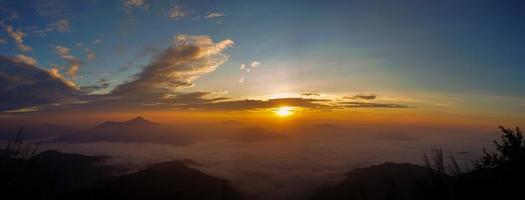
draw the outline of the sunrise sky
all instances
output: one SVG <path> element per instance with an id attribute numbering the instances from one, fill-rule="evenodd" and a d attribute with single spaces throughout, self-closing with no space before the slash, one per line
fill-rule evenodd
<path id="1" fill-rule="evenodd" d="M 344 120 L 375 123 L 450 124 L 464 124 L 493 127 L 499 124 L 519 125 L 525 118 L 525 60 L 525 5 L 520 1 L 498 4 L 494 1 L 389 1 L 385 2 L 365 1 L 246 1 L 192 0 L 182 1 L 122 0 L 109 1 L 103 0 L 69 1 L 55 0 L 8 1 L 0 2 L 0 116 L 4 119 L 55 117 L 100 115 L 104 117 L 126 115 L 149 115 L 160 118 L 176 115 L 225 118 L 268 117 L 277 120 L 298 118 Z"/>

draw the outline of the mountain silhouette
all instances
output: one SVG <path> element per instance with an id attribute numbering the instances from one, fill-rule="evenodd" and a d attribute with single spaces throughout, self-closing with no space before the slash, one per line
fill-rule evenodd
<path id="1" fill-rule="evenodd" d="M 126 170 L 115 166 L 105 166 L 101 163 L 110 158 L 105 156 L 86 156 L 78 154 L 61 153 L 53 150 L 49 150 L 27 159 L 19 159 L 0 155 L 0 192 L 5 199 L 127 199 L 131 200 L 138 199 L 219 199 L 241 199 L 240 195 L 229 185 L 229 181 L 207 175 L 201 171 L 187 167 L 182 161 L 171 161 L 150 165 L 146 169 L 130 174 L 114 176 Z"/>
<path id="2" fill-rule="evenodd" d="M 447 176 L 447 175 L 435 173 L 432 169 L 412 164 L 385 163 L 383 164 L 353 170 L 347 173 L 345 179 L 338 183 L 321 187 L 311 199 L 316 200 L 332 199 L 337 200 L 341 199 L 370 200 L 399 199 L 429 199 L 427 198 L 422 198 L 415 188 L 422 184 L 432 184 L 436 177 Z M 446 199 L 446 193 L 443 193 L 442 196 L 434 195 L 432 199 Z"/>
<path id="3" fill-rule="evenodd" d="M 141 199 L 155 199 L 159 200 L 170 199 L 186 200 L 193 199 L 203 199 L 226 200 L 241 199 L 240 194 L 230 187 L 227 180 L 216 178 L 205 174 L 195 169 L 190 168 L 178 161 L 170 161 L 152 165 L 141 171 L 131 174 L 108 178 L 100 181 L 92 187 L 67 195 L 64 199 L 125 199 L 130 200 Z"/>
<path id="4" fill-rule="evenodd" d="M 5 199 L 53 199 L 62 194 L 78 190 L 94 183 L 101 178 L 108 177 L 113 173 L 117 171 L 117 167 L 107 166 L 101 166 L 98 164 L 108 158 L 103 156 L 86 156 L 78 154 L 68 154 L 62 153 L 52 150 L 47 150 L 27 160 L 4 156 L 0 156 L 0 181 L 2 185 L 0 192 Z"/>
<path id="5" fill-rule="evenodd" d="M 130 120 L 121 122 L 115 121 L 106 121 L 102 123 L 95 127 L 97 129 L 116 128 L 155 128 L 161 125 L 145 119 L 139 116 L 135 118 Z"/>
<path id="6" fill-rule="evenodd" d="M 92 128 L 85 130 L 73 135 L 69 135 L 52 140 L 50 142 L 84 143 L 91 142 L 147 142 L 168 144 L 177 145 L 185 145 L 194 142 L 194 138 L 187 134 L 182 133 L 169 127 L 166 127 L 160 124 L 152 122 L 141 117 L 137 117 L 130 120 L 120 122 L 116 121 L 106 121 Z"/>

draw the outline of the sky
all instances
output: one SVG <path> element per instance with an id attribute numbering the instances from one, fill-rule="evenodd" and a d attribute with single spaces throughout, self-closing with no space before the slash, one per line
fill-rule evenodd
<path id="1" fill-rule="evenodd" d="M 177 1 L 127 0 L 104 1 L 100 0 L 71 1 L 59 0 L 7 1 L 0 2 L 0 114 L 1 118 L 68 116 L 95 113 L 113 116 L 124 113 L 132 115 L 154 113 L 225 117 L 270 116 L 274 118 L 295 118 L 278 114 L 286 105 L 297 118 L 323 118 L 380 123 L 409 121 L 415 124 L 438 122 L 492 126 L 503 124 L 517 125 L 525 120 L 525 86 L 522 80 L 525 75 L 525 62 L 522 58 L 525 50 L 525 3 L 518 1 L 362 1 L 272 1 L 181 0 Z"/>

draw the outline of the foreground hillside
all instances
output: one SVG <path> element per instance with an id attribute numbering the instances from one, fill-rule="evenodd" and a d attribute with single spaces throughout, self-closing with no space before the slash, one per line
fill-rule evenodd
<path id="1" fill-rule="evenodd" d="M 430 158 L 425 157 L 427 161 L 427 168 L 410 164 L 402 164 L 388 163 L 355 170 L 348 172 L 345 179 L 337 184 L 327 185 L 319 189 L 312 198 L 316 200 L 332 199 L 375 200 L 413 200 L 419 199 L 432 200 L 444 200 L 459 199 L 463 200 L 498 199 L 524 199 L 523 188 L 525 180 L 525 141 L 518 127 L 514 130 L 500 127 L 502 132 L 501 141 L 494 141 L 497 152 L 490 152 L 484 151 L 485 155 L 481 159 L 474 161 L 474 169 L 467 172 L 462 173 L 453 157 L 447 162 L 442 151 L 438 151 Z"/>
<path id="2" fill-rule="evenodd" d="M 144 199 L 178 199 L 182 200 L 189 199 L 241 199 L 239 194 L 229 186 L 228 181 L 207 175 L 195 169 L 190 168 L 178 161 L 166 162 L 152 165 L 140 171 L 130 174 L 113 176 L 122 172 L 121 168 L 100 165 L 107 157 L 84 156 L 77 154 L 66 154 L 55 151 L 46 151 L 28 159 L 12 158 L 3 154 L 0 158 L 0 191 L 3 199 Z"/>
<path id="3" fill-rule="evenodd" d="M 178 199 L 183 200 L 196 199 L 203 199 L 226 200 L 241 199 L 240 195 L 235 192 L 228 184 L 227 180 L 217 178 L 209 176 L 197 170 L 187 167 L 182 163 L 178 161 L 172 161 L 151 165 L 146 169 L 135 173 L 101 180 L 89 188 L 67 195 L 62 199 L 125 199 L 129 200 L 150 199 Z"/>

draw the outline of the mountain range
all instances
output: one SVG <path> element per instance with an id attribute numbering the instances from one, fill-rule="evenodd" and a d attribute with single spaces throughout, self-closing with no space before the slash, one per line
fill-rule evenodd
<path id="1" fill-rule="evenodd" d="M 164 126 L 160 124 L 152 122 L 141 117 L 137 117 L 127 121 L 120 122 L 114 121 L 106 121 L 94 127 L 80 131 L 74 134 L 64 135 L 49 141 L 49 142 L 60 143 L 64 142 L 71 143 L 104 142 L 143 142 L 160 143 L 176 145 L 186 145 L 191 143 L 195 140 L 190 135 L 178 131 L 173 128 Z"/>

